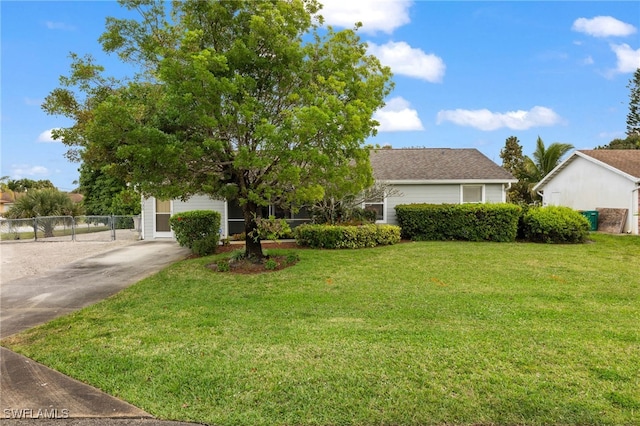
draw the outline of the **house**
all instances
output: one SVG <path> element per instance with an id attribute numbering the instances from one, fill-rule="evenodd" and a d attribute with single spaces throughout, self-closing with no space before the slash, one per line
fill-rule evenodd
<path id="1" fill-rule="evenodd" d="M 639 234 L 640 218 L 638 214 L 640 207 L 639 193 L 640 183 L 640 150 L 576 150 L 568 158 L 555 168 L 542 180 L 533 189 L 543 196 L 543 205 L 558 205 L 570 207 L 577 210 L 620 209 L 627 214 L 623 217 L 624 224 L 621 228 L 623 232 L 635 234 Z"/>
<path id="2" fill-rule="evenodd" d="M 399 204 L 422 203 L 497 203 L 506 201 L 506 193 L 512 183 L 518 182 L 511 174 L 475 149 L 421 148 L 417 149 L 378 149 L 370 151 L 370 158 L 374 177 L 377 182 L 384 183 L 390 190 L 388 195 L 378 200 L 367 200 L 363 207 L 375 209 L 378 213 L 378 222 L 396 224 L 395 206 Z M 162 201 L 152 198 L 144 199 L 142 206 L 142 239 L 173 238 L 169 224 L 169 217 L 173 214 L 190 210 L 206 209 L 220 211 L 222 218 L 221 234 L 225 236 L 243 232 L 244 224 L 242 212 L 237 202 L 221 200 L 213 200 L 205 196 L 195 196 L 185 202 L 177 200 Z M 272 215 L 290 220 L 293 226 L 309 221 L 309 217 L 304 209 L 295 215 L 271 205 L 262 215 Z"/>

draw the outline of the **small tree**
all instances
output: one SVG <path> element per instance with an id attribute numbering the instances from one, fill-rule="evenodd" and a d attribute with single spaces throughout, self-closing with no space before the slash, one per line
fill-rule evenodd
<path id="1" fill-rule="evenodd" d="M 627 116 L 626 125 L 627 125 L 626 130 L 627 136 L 636 136 L 640 137 L 640 67 L 634 73 L 633 77 L 629 82 L 627 86 L 630 90 L 629 101 L 629 112 Z"/>
<path id="2" fill-rule="evenodd" d="M 529 184 L 529 191 L 534 200 L 539 198 L 538 194 L 534 194 L 532 188 L 556 167 L 560 162 L 564 155 L 574 148 L 573 145 L 564 143 L 553 143 L 546 147 L 539 136 L 536 143 L 536 149 L 533 154 L 533 159 L 527 156 L 524 161 L 523 180 Z"/>
<path id="3" fill-rule="evenodd" d="M 533 202 L 533 198 L 530 189 L 529 184 L 526 180 L 525 165 L 525 157 L 522 152 L 522 147 L 517 137 L 511 136 L 505 140 L 505 145 L 500 152 L 500 157 L 503 161 L 501 166 L 511 173 L 519 181 L 513 184 L 507 193 L 507 201 L 516 204 L 529 204 Z"/>

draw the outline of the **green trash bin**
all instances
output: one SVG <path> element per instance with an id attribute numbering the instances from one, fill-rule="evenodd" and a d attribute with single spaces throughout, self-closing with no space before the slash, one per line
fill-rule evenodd
<path id="1" fill-rule="evenodd" d="M 581 211 L 581 214 L 586 217 L 590 224 L 590 231 L 597 231 L 598 229 L 598 219 L 599 215 L 598 211 Z"/>

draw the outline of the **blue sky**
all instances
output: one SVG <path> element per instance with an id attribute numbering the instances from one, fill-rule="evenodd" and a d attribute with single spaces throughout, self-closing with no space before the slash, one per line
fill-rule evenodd
<path id="1" fill-rule="evenodd" d="M 633 1 L 502 2 L 462 1 L 390 1 L 325 0 L 325 21 L 337 28 L 352 27 L 355 21 L 362 21 L 361 36 L 374 54 L 394 72 L 395 89 L 387 100 L 387 106 L 375 115 L 381 124 L 378 135 L 367 142 L 403 147 L 425 147 L 476 148 L 500 165 L 499 153 L 509 135 L 518 137 L 526 154 L 532 153 L 538 135 L 547 143 L 560 142 L 573 144 L 577 149 L 590 149 L 625 135 L 629 90 L 626 86 L 636 68 L 640 67 L 640 3 Z M 127 12 L 111 1 L 2 1 L 0 5 L 1 23 L 1 175 L 12 178 L 49 179 L 61 190 L 74 190 L 78 165 L 64 159 L 65 145 L 51 140 L 49 130 L 71 124 L 63 118 L 45 115 L 40 106 L 47 94 L 58 86 L 59 77 L 68 73 L 70 52 L 94 55 L 110 74 L 121 75 L 127 71 L 114 57 L 103 54 L 98 41 L 107 16 L 127 17 Z"/>

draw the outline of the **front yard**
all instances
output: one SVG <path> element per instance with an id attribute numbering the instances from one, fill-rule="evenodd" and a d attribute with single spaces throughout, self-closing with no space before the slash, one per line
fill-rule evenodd
<path id="1" fill-rule="evenodd" d="M 551 245 L 508 243 L 422 242 L 359 250 L 298 250 L 300 262 L 285 270 L 257 275 L 237 275 L 207 270 L 213 258 L 187 259 L 97 305 L 4 341 L 3 345 L 130 402 L 159 418 L 228 425 L 312 425 L 343 424 L 374 425 L 473 424 L 640 424 L 640 237 L 594 235 L 594 242 L 582 245 Z"/>

